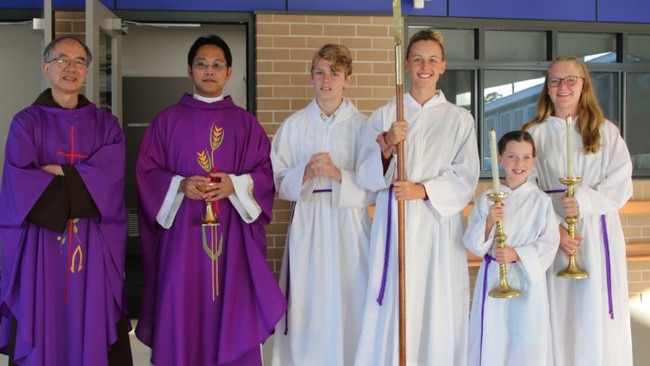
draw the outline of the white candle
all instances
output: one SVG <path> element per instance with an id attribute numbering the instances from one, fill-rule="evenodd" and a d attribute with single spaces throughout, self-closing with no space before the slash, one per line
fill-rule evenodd
<path id="1" fill-rule="evenodd" d="M 489 131 L 490 153 L 492 171 L 492 175 L 494 192 L 498 194 L 500 191 L 500 187 L 498 167 L 498 159 L 496 143 L 496 131 L 492 129 Z"/>
<path id="2" fill-rule="evenodd" d="M 570 113 L 566 118 L 566 131 L 567 153 L 567 178 L 574 178 L 573 153 L 574 148 L 573 145 L 573 136 L 572 119 Z"/>

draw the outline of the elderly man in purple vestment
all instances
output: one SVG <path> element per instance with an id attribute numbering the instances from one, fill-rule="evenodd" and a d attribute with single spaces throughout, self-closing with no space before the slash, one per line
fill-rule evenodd
<path id="1" fill-rule="evenodd" d="M 286 302 L 266 261 L 266 238 L 264 226 L 270 222 L 274 191 L 268 136 L 254 116 L 234 104 L 230 96 L 222 96 L 223 89 L 232 72 L 232 57 L 229 47 L 219 36 L 198 37 L 188 53 L 188 74 L 194 85 L 194 95 L 184 94 L 179 102 L 162 111 L 150 125 L 142 141 L 136 165 L 141 243 L 145 281 L 142 310 L 136 331 L 137 337 L 152 348 L 151 362 L 157 366 L 261 365 L 261 343 L 267 339 L 286 308 Z"/>
<path id="2" fill-rule="evenodd" d="M 33 104 L 16 114 L 11 123 L 7 141 L 0 199 L 0 242 L 2 249 L 2 271 L 0 351 L 10 354 L 9 365 L 62 366 L 133 365 L 128 337 L 124 276 L 127 223 L 123 196 L 125 168 L 125 138 L 116 117 L 92 104 L 79 91 L 85 80 L 91 58 L 89 48 L 74 37 L 60 37 L 51 42 L 44 51 L 43 71 L 51 86 L 40 95 Z"/>

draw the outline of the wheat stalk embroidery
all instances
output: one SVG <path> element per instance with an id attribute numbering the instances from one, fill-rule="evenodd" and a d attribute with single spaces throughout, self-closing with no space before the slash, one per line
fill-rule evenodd
<path id="1" fill-rule="evenodd" d="M 221 146 L 224 137 L 223 128 L 219 128 L 212 124 L 210 131 L 210 153 L 205 149 L 201 152 L 197 153 L 198 157 L 197 158 L 198 162 L 202 169 L 208 173 L 212 172 L 216 167 L 214 163 L 214 154 L 217 149 Z"/>

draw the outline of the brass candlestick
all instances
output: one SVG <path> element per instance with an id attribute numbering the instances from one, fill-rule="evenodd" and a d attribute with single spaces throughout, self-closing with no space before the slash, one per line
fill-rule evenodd
<path id="1" fill-rule="evenodd" d="M 574 254 L 569 254 L 569 263 L 566 269 L 557 273 L 557 277 L 568 279 L 583 279 L 588 278 L 588 273 L 577 266 Z M 567 186 L 567 197 L 574 197 L 574 186 L 582 181 L 580 177 L 563 177 L 559 179 L 561 183 Z M 568 225 L 568 232 L 571 237 L 575 239 L 575 227 L 578 219 L 577 216 L 567 216 L 565 220 Z"/>
<path id="2" fill-rule="evenodd" d="M 489 292 L 489 296 L 495 298 L 511 298 L 520 296 L 520 291 L 510 288 L 507 282 L 506 271 L 506 264 L 499 264 L 499 287 Z M 507 237 L 503 230 L 502 219 L 496 222 L 495 238 L 498 248 L 504 248 Z M 507 198 L 507 193 L 501 192 L 497 193 L 491 193 L 487 195 L 488 199 L 496 203 L 501 202 Z"/>

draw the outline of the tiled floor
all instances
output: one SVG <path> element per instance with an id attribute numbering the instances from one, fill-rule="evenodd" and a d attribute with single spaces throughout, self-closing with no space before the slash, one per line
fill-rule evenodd
<path id="1" fill-rule="evenodd" d="M 631 322 L 634 352 L 634 364 L 638 366 L 646 365 L 650 365 L 650 349 L 648 345 L 650 345 L 650 305 L 631 305 Z M 131 333 L 131 343 L 133 352 L 134 366 L 149 366 L 150 349 L 139 342 L 133 333 Z M 272 336 L 263 347 L 265 365 L 270 365 L 270 359 L 273 341 Z M 0 365 L 7 365 L 7 357 L 4 355 L 0 355 Z"/>

